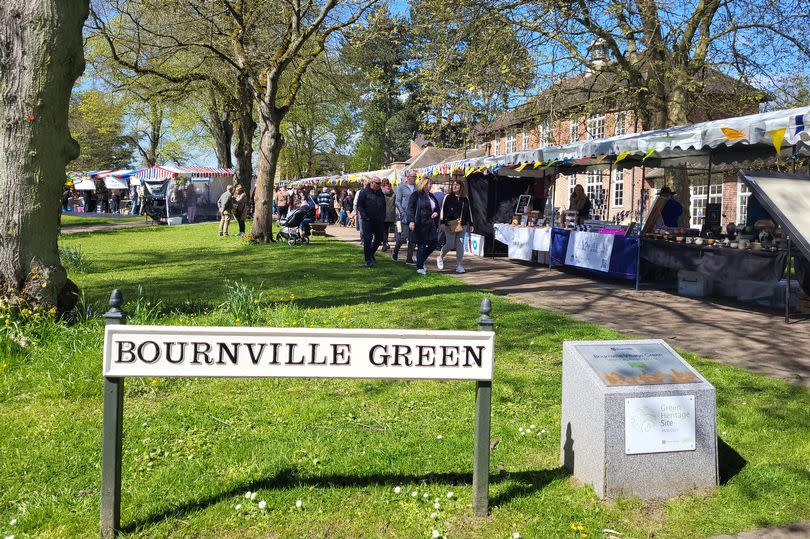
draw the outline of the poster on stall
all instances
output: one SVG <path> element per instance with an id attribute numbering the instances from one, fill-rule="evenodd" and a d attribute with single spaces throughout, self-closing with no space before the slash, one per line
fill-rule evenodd
<path id="1" fill-rule="evenodd" d="M 615 236 L 610 234 L 603 234 L 588 232 L 572 231 L 569 238 L 565 260 L 565 265 L 590 269 L 605 272 L 609 272 L 610 260 Z"/>
<path id="2" fill-rule="evenodd" d="M 551 236 L 552 228 L 534 228 L 533 246 L 533 250 L 542 252 L 546 252 L 550 251 L 551 240 Z"/>
<path id="3" fill-rule="evenodd" d="M 467 254 L 482 257 L 484 256 L 484 238 L 482 235 L 471 233 L 465 233 L 465 254 Z"/>

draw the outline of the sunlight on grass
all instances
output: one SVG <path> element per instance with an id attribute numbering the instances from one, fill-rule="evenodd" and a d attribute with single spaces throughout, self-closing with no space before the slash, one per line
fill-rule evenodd
<path id="1" fill-rule="evenodd" d="M 433 529 L 452 537 L 569 537 L 571 523 L 579 523 L 590 537 L 603 537 L 603 529 L 619 530 L 625 537 L 694 538 L 810 518 L 810 394 L 806 389 L 687 354 L 687 359 L 718 388 L 718 430 L 723 441 L 744 460 L 744 466 L 712 493 L 684 495 L 659 504 L 629 499 L 603 503 L 559 468 L 560 374 L 562 340 L 618 338 L 617 332 L 495 297 L 492 303 L 497 335 L 493 389 L 491 518 L 470 517 L 474 384 L 462 382 L 350 380 L 128 379 L 126 384 L 122 522 L 132 537 L 431 537 Z M 130 323 L 296 327 L 473 329 L 483 294 L 450 277 L 434 274 L 418 278 L 411 269 L 384 260 L 374 269 L 364 269 L 359 248 L 323 238 L 308 246 L 250 245 L 236 237 L 217 238 L 215 223 L 64 236 L 60 245 L 80 250 L 88 270 L 72 276 L 84 291 L 88 319 L 72 325 L 50 322 L 30 330 L 25 348 L 0 339 L 0 536 L 92 537 L 98 534 L 102 391 L 101 373 L 102 314 L 112 287 L 123 290 Z M 519 433 L 533 423 L 536 427 L 531 437 Z"/>

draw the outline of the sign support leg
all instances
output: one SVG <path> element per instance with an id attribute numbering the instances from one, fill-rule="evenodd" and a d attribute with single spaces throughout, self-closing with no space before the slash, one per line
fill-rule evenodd
<path id="1" fill-rule="evenodd" d="M 491 412 L 492 381 L 478 381 L 476 385 L 476 405 L 474 458 L 473 475 L 473 509 L 476 516 L 486 516 L 488 511 L 489 472 L 490 454 Z M 481 315 L 477 320 L 480 331 L 493 331 L 494 322 L 490 316 L 492 310 L 491 301 L 487 298 L 483 298 L 480 309 Z"/>
<path id="2" fill-rule="evenodd" d="M 123 398 L 124 392 L 124 381 L 120 378 L 104 378 L 104 405 L 103 428 L 102 461 L 101 514 L 101 536 L 106 539 L 115 537 L 120 528 L 121 483 Z"/>
<path id="3" fill-rule="evenodd" d="M 104 377 L 104 384 L 102 463 L 102 480 L 100 506 L 100 526 L 101 536 L 105 539 L 110 539 L 116 536 L 120 528 L 121 486 L 122 451 L 122 437 L 124 382 L 124 378 L 110 378 Z M 110 308 L 108 312 L 104 314 L 105 325 L 118 324 L 125 324 L 126 320 L 125 314 L 121 309 L 123 302 L 123 297 L 120 291 L 114 290 L 111 295 L 109 303 Z"/>

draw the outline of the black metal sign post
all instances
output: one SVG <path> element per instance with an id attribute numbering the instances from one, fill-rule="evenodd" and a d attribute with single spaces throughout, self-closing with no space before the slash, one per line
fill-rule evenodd
<path id="1" fill-rule="evenodd" d="M 104 377 L 104 385 L 102 460 L 102 480 L 100 506 L 100 526 L 101 534 L 104 539 L 114 538 L 120 530 L 123 402 L 124 398 L 124 377 Z M 492 380 L 477 380 L 476 385 L 476 411 L 474 437 L 473 494 L 473 508 L 476 516 L 487 516 L 488 510 Z M 126 324 L 126 317 L 122 309 L 123 297 L 120 291 L 114 290 L 111 295 L 109 311 L 104 315 L 106 325 Z M 477 320 L 479 331 L 493 331 L 494 323 L 490 315 L 492 308 L 490 299 L 484 298 L 480 307 L 480 315 Z"/>
<path id="2" fill-rule="evenodd" d="M 120 527 L 122 444 L 122 433 L 124 382 L 124 378 L 112 378 L 104 377 L 104 384 L 102 463 L 102 479 L 100 509 L 100 527 L 102 537 L 106 539 L 114 537 Z M 105 325 L 118 324 L 125 324 L 126 320 L 125 315 L 121 308 L 123 304 L 123 296 L 119 290 L 113 290 L 109 303 L 110 309 L 104 314 Z"/>
<path id="3" fill-rule="evenodd" d="M 485 516 L 488 512 L 489 468 L 490 458 L 491 410 L 492 381 L 476 381 L 476 405 L 474 458 L 473 477 L 473 509 L 476 516 Z M 493 319 L 489 316 L 492 310 L 491 301 L 487 298 L 483 298 L 480 308 L 481 315 L 477 320 L 480 331 L 493 331 L 494 325 Z"/>

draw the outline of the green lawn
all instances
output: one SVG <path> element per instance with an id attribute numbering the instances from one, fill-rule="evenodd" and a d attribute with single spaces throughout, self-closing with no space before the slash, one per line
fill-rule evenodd
<path id="1" fill-rule="evenodd" d="M 61 224 L 62 228 L 67 228 L 79 226 L 89 226 L 111 224 L 126 222 L 142 221 L 146 218 L 142 216 L 118 217 L 88 217 L 66 214 L 62 214 L 61 219 Z"/>
<path id="2" fill-rule="evenodd" d="M 717 387 L 724 484 L 711 493 L 686 495 L 663 502 L 645 503 L 631 498 L 601 503 L 589 487 L 578 486 L 559 466 L 560 376 L 562 340 L 616 338 L 618 333 L 563 316 L 493 297 L 497 336 L 491 436 L 500 441 L 492 453 L 491 516 L 480 520 L 470 516 L 474 383 L 425 381 L 129 379 L 125 401 L 122 522 L 128 537 L 430 537 L 434 529 L 449 537 L 575 537 L 568 527 L 578 521 L 590 537 L 604 537 L 603 529 L 618 530 L 624 537 L 695 538 L 810 518 L 810 391 L 687 354 L 693 365 Z M 72 325 L 48 323 L 28 331 L 25 348 L 0 335 L 0 537 L 93 537 L 98 535 L 102 398 L 101 355 L 103 303 L 114 286 L 124 291 L 131 323 L 244 325 L 458 329 L 473 329 L 483 294 L 452 278 L 434 274 L 421 278 L 410 268 L 383 259 L 375 269 L 362 268 L 359 248 L 333 240 L 317 239 L 309 246 L 252 246 L 236 237 L 217 238 L 215 224 L 116 230 L 63 236 L 61 245 L 80 250 L 89 273 L 72 275 L 85 292 L 82 308 L 92 315 Z M 518 428 L 536 425 L 531 435 L 520 435 Z"/>

